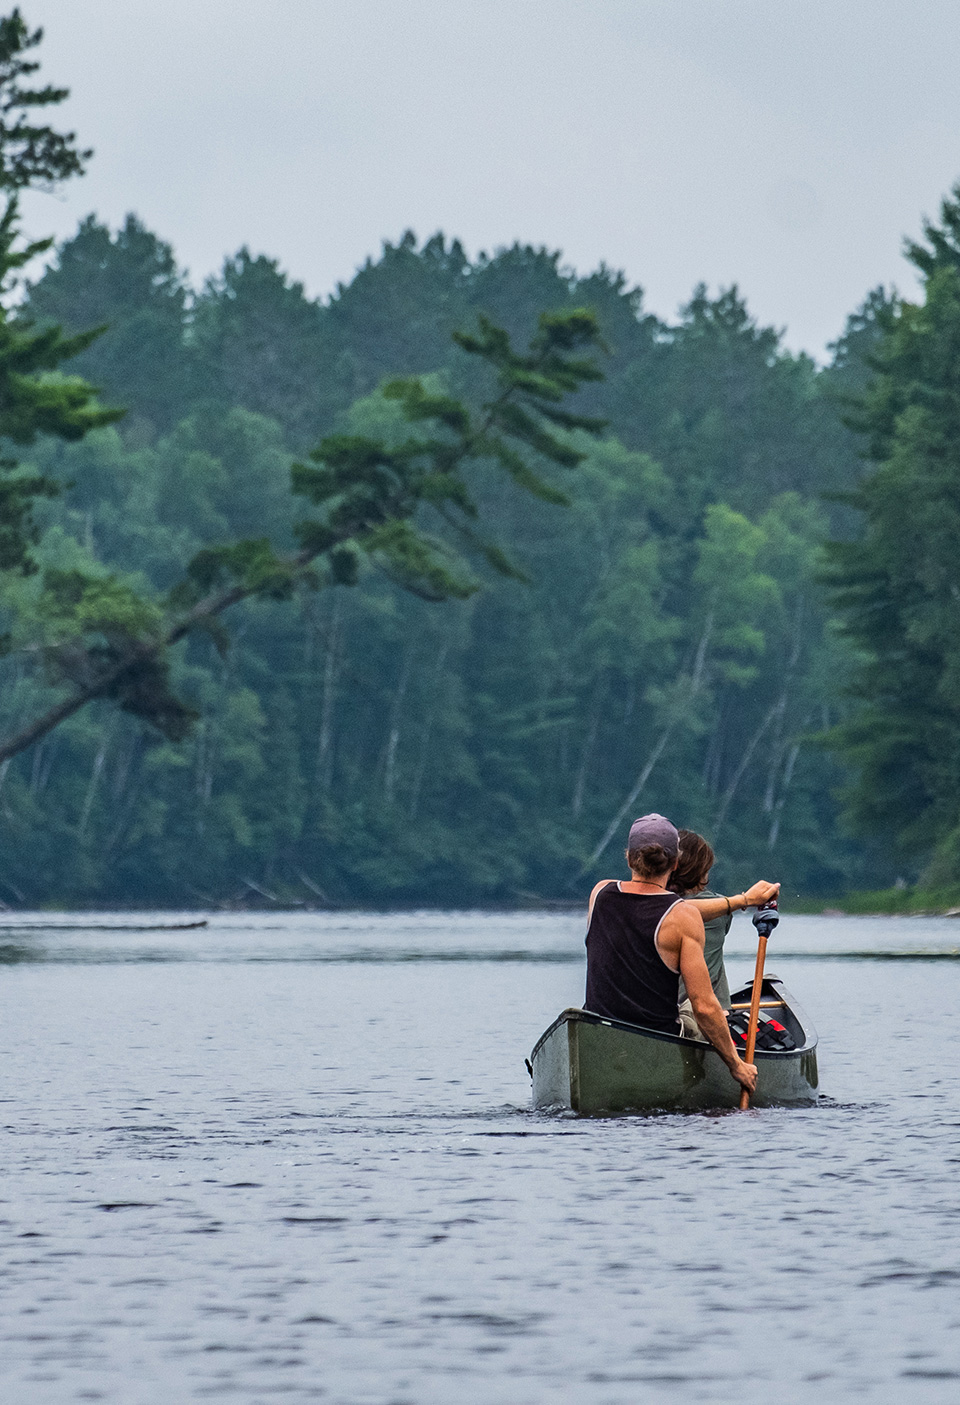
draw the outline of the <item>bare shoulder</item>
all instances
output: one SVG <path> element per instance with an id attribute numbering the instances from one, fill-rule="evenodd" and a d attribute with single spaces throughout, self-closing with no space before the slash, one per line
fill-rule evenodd
<path id="1" fill-rule="evenodd" d="M 703 943 L 705 939 L 705 932 L 703 920 L 695 902 L 684 900 L 669 910 L 667 916 L 675 930 L 679 931 L 684 937 L 693 937 Z"/>

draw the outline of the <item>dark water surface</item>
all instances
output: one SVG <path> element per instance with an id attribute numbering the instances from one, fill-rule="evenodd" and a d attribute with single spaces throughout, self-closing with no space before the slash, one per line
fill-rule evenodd
<path id="1" fill-rule="evenodd" d="M 202 931 L 142 930 L 172 917 L 1 917 L 0 1400 L 5 1405 L 101 1400 L 127 1405 L 317 1401 L 383 1405 L 782 1401 L 955 1402 L 960 1396 L 960 926 L 951 919 L 783 918 L 769 957 L 819 1026 L 823 1101 L 815 1109 L 585 1121 L 532 1115 L 523 1057 L 555 1013 L 582 998 L 582 920 L 562 913 L 218 916 Z M 740 920 L 729 938 L 731 979 L 749 974 L 753 929 Z"/>

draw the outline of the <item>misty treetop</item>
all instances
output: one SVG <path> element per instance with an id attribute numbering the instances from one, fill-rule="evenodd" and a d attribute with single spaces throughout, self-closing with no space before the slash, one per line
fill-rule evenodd
<path id="1" fill-rule="evenodd" d="M 107 322 L 111 333 L 90 348 L 76 368 L 137 418 L 149 418 L 154 433 L 165 430 L 197 404 L 241 405 L 280 422 L 293 449 L 307 451 L 355 400 L 376 390 L 384 379 L 447 369 L 455 392 L 468 388 L 472 368 L 451 342 L 454 333 L 486 314 L 521 346 L 532 336 L 542 311 L 592 307 L 609 350 L 604 381 L 581 393 L 584 411 L 604 417 L 620 439 L 669 463 L 677 488 L 696 512 L 717 494 L 745 508 L 752 493 L 790 490 L 811 493 L 848 485 L 857 477 L 855 450 L 833 415 L 824 414 L 813 362 L 784 351 L 777 331 L 757 326 L 735 287 L 711 299 L 701 286 L 672 326 L 644 311 L 642 293 L 605 266 L 584 277 L 563 266 L 559 253 L 518 245 L 469 261 L 458 243 L 436 235 L 420 247 L 410 233 L 366 264 L 326 302 L 313 301 L 273 260 L 243 249 L 197 292 L 188 296 L 172 248 L 131 217 L 113 234 L 91 216 L 59 249 L 50 270 L 29 290 L 30 312 L 77 332 Z M 122 354 L 143 337 L 140 356 Z"/>

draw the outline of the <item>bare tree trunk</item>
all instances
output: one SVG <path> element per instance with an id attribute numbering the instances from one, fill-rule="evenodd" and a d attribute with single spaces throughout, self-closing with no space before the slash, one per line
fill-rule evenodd
<path id="1" fill-rule="evenodd" d="M 31 795 L 35 797 L 39 788 L 39 781 L 43 759 L 44 746 L 39 746 L 34 754 L 32 761 L 30 781 L 29 786 Z"/>
<path id="2" fill-rule="evenodd" d="M 78 834 L 81 838 L 85 833 L 92 808 L 98 783 L 105 763 L 109 747 L 112 727 L 108 726 L 103 733 L 96 751 L 89 781 L 78 825 Z"/>
<path id="3" fill-rule="evenodd" d="M 339 654 L 343 600 L 341 592 L 336 592 L 334 596 L 327 639 L 322 688 L 321 712 L 317 751 L 316 772 L 317 790 L 322 793 L 329 788 L 331 773 L 334 706 L 339 672 Z"/>
<path id="4" fill-rule="evenodd" d="M 45 755 L 44 764 L 41 771 L 39 790 L 45 790 L 49 782 L 59 748 L 59 737 L 51 737 L 49 744 L 45 749 Z"/>
<path id="5" fill-rule="evenodd" d="M 436 698 L 439 693 L 439 686 L 433 690 L 433 694 L 424 724 L 418 760 L 412 786 L 409 813 L 411 821 L 415 819 L 418 811 L 420 796 L 429 756 L 429 746 L 432 730 L 436 717 L 437 707 Z M 438 682 L 442 677 L 450 646 L 449 642 L 445 640 L 438 654 L 435 672 Z"/>
<path id="6" fill-rule="evenodd" d="M 791 653 L 783 672 L 781 689 L 778 697 L 767 713 L 745 749 L 735 773 L 725 793 L 715 822 L 713 838 L 716 842 L 736 792 L 757 746 L 772 722 L 778 721 L 778 731 L 782 732 L 782 723 L 786 712 L 792 678 L 799 661 L 802 645 L 802 621 L 806 602 L 802 595 L 797 600 Z M 772 765 L 763 804 L 764 811 L 769 812 L 773 803 L 772 796 L 776 766 L 776 759 Z"/>
<path id="7" fill-rule="evenodd" d="M 122 787 L 117 793 L 122 799 L 114 827 L 107 839 L 105 848 L 108 853 L 112 853 L 119 844 L 128 829 L 141 792 L 142 762 L 145 746 L 143 735 L 135 732 L 123 766 Z"/>
<path id="8" fill-rule="evenodd" d="M 315 604 L 312 598 L 304 598 L 301 610 L 301 617 L 303 621 L 303 666 L 305 673 L 309 673 L 312 667 L 316 635 Z"/>
<path id="9" fill-rule="evenodd" d="M 675 724 L 672 719 L 663 730 L 630 792 L 611 821 L 602 839 L 583 867 L 582 872 L 586 872 L 602 855 L 608 846 L 627 813 L 646 784 L 674 729 Z"/>
<path id="10" fill-rule="evenodd" d="M 606 687 L 604 680 L 598 680 L 595 686 L 591 705 L 590 718 L 587 733 L 581 751 L 581 755 L 571 805 L 571 810 L 574 817 L 578 817 L 581 813 L 591 757 L 598 732 L 603 700 Z"/>
<path id="11" fill-rule="evenodd" d="M 750 739 L 741 757 L 740 762 L 724 794 L 714 825 L 713 843 L 716 843 L 736 792 L 757 746 L 768 728 L 784 705 L 785 700 L 782 696 L 775 701 Z"/>
<path id="12" fill-rule="evenodd" d="M 139 739 L 137 732 L 130 728 L 127 733 L 125 743 L 122 741 L 117 762 L 114 769 L 113 783 L 111 788 L 113 797 L 118 802 L 123 800 L 126 792 L 134 759 L 137 753 Z"/>
<path id="13" fill-rule="evenodd" d="M 702 777 L 705 790 L 711 795 L 715 794 L 719 784 L 719 777 L 723 759 L 726 730 L 726 693 L 721 691 L 717 708 L 717 722 L 711 733 L 705 756 Z"/>
<path id="14" fill-rule="evenodd" d="M 396 758 L 400 735 L 400 725 L 403 705 L 412 667 L 414 647 L 410 646 L 405 653 L 400 676 L 391 705 L 390 712 L 389 729 L 384 768 L 384 798 L 387 804 L 393 804 L 396 774 Z"/>
<path id="15" fill-rule="evenodd" d="M 600 858 L 612 840 L 620 825 L 646 784 L 676 727 L 678 719 L 675 712 L 667 722 L 629 793 L 612 819 L 602 839 L 581 869 L 581 874 L 586 873 Z M 714 613 L 712 609 L 707 615 L 696 653 L 691 677 L 689 695 L 691 699 L 699 692 L 704 680 L 706 669 L 707 652 L 714 625 Z"/>
<path id="16" fill-rule="evenodd" d="M 777 843 L 783 809 L 801 747 L 801 743 L 797 740 L 789 751 L 779 795 L 774 808 L 770 831 L 768 839 L 768 848 L 772 850 Z"/>
<path id="17" fill-rule="evenodd" d="M 215 737 L 213 720 L 208 716 L 201 719 L 197 734 L 195 782 L 195 789 L 198 800 L 196 819 L 196 827 L 199 834 L 204 833 L 206 822 L 206 811 L 212 797 L 214 774 Z"/>
<path id="18" fill-rule="evenodd" d="M 776 796 L 776 779 L 782 757 L 782 745 L 777 745 L 776 740 L 772 749 L 766 788 L 764 793 L 763 806 L 764 813 L 773 814 Z"/>
<path id="19" fill-rule="evenodd" d="M 805 610 L 805 598 L 802 594 L 797 597 L 791 653 L 784 671 L 782 688 L 780 697 L 781 705 L 777 718 L 763 803 L 763 813 L 773 815 L 777 806 L 777 778 L 788 743 L 784 737 L 784 721 L 786 717 L 791 683 L 800 659 L 802 647 L 802 623 Z M 792 775 L 792 763 L 788 761 L 788 767 Z M 796 754 L 791 752 L 795 763 Z"/>
<path id="20" fill-rule="evenodd" d="M 712 608 L 707 615 L 702 635 L 698 645 L 691 681 L 691 689 L 693 693 L 699 691 L 705 671 L 708 647 L 713 631 L 715 615 Z"/>

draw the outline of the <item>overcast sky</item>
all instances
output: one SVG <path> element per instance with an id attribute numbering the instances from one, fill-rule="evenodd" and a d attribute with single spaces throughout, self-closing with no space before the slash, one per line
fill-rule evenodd
<path id="1" fill-rule="evenodd" d="M 471 253 L 519 240 L 561 249 L 567 261 L 585 272 L 604 260 L 644 287 L 648 308 L 671 317 L 697 281 L 740 285 L 759 319 L 788 328 L 788 343 L 819 354 L 869 288 L 881 282 L 913 287 L 900 245 L 960 175 L 960 4 L 951 0 L 539 0 L 20 0 L 27 21 L 44 25 L 43 75 L 74 90 L 63 117 L 96 152 L 88 175 L 54 196 L 28 196 L 29 232 L 68 234 L 91 209 L 114 225 L 131 209 L 172 244 L 195 280 L 201 280 L 242 244 L 274 256 L 313 293 L 325 294 L 403 229 L 458 235 Z"/>

